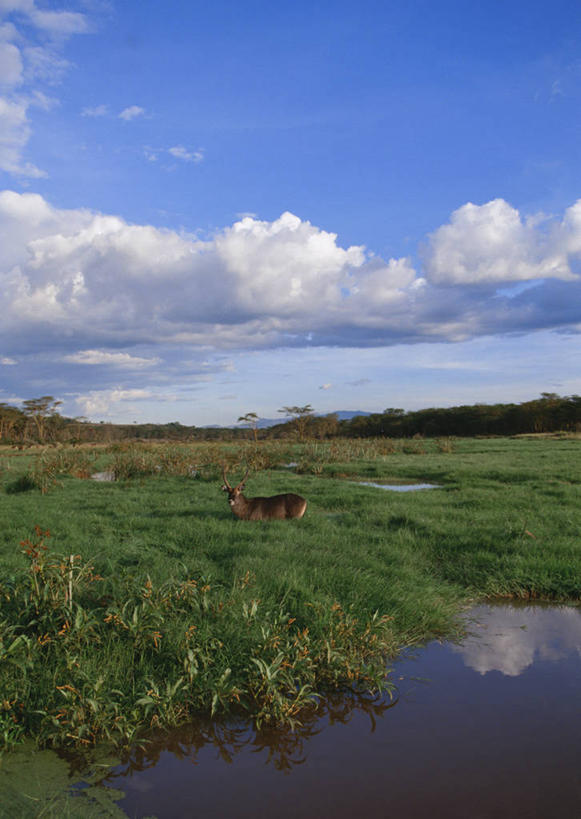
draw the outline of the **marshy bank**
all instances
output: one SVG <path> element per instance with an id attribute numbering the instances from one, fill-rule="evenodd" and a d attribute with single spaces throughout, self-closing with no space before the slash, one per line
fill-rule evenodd
<path id="1" fill-rule="evenodd" d="M 577 819 L 581 803 L 578 761 L 581 754 L 581 716 L 578 681 L 581 677 L 581 607 L 510 603 L 479 606 L 463 615 L 468 635 L 459 642 L 434 641 L 406 652 L 393 666 L 394 698 L 333 694 L 295 730 L 257 729 L 248 720 L 201 720 L 151 739 L 116 762 L 99 754 L 58 758 L 54 752 L 6 757 L 0 772 L 0 802 L 10 817 L 45 816 L 157 817 L 161 819 L 180 819 L 195 812 L 205 816 L 252 817 L 351 817 L 362 812 L 371 819 L 382 819 L 393 812 L 414 819 L 442 816 L 459 819 L 471 816 L 513 819 L 517 804 L 519 816 Z"/>
<path id="2" fill-rule="evenodd" d="M 318 816 L 383 818 L 393 813 L 411 819 L 438 816 L 461 819 L 472 816 L 513 819 L 516 805 L 519 816 L 576 819 L 581 809 L 581 712 L 578 693 L 581 676 L 581 608 L 507 604 L 477 607 L 468 614 L 467 627 L 472 635 L 458 643 L 434 642 L 405 656 L 392 666 L 398 697 L 369 700 L 338 698 L 327 705 L 322 715 L 296 734 L 270 732 L 262 735 L 242 726 L 205 733 L 180 733 L 110 772 L 106 783 L 127 794 L 118 804 L 129 816 L 174 819 L 185 815 L 193 803 L 202 814 L 236 818 Z"/>

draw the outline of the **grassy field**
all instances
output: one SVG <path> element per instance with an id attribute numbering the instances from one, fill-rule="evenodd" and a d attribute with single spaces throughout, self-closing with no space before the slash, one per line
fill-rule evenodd
<path id="1" fill-rule="evenodd" d="M 0 743 L 9 748 L 27 735 L 45 744 L 88 744 L 104 739 L 128 745 L 148 729 L 176 725 L 201 711 L 219 713 L 242 709 L 261 722 L 292 724 L 327 689 L 349 685 L 371 690 L 385 684 L 385 659 L 401 646 L 457 632 L 456 615 L 469 601 L 483 597 L 512 596 L 581 601 L 581 441 L 572 437 L 441 441 L 381 441 L 176 447 L 154 445 L 87 450 L 0 454 Z M 250 464 L 247 496 L 297 492 L 309 500 L 303 520 L 246 523 L 233 518 L 221 489 L 221 463 L 229 462 L 231 483 Z M 441 488 L 400 494 L 358 485 L 357 481 L 438 483 Z M 113 469 L 119 480 L 100 483 L 86 478 L 93 471 Z"/>

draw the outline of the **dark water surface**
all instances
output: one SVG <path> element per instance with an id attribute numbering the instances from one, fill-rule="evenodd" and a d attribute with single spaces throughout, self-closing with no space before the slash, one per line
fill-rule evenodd
<path id="1" fill-rule="evenodd" d="M 374 817 L 469 819 L 579 819 L 581 815 L 581 607 L 481 606 L 470 613 L 472 635 L 458 645 L 433 643 L 396 663 L 392 677 L 398 686 L 398 702 L 337 699 L 298 734 L 256 733 L 245 724 L 223 726 L 203 725 L 176 733 L 169 742 L 137 755 L 107 776 L 107 784 L 127 794 L 118 804 L 130 817 L 219 817 L 223 819 L 261 818 Z"/>

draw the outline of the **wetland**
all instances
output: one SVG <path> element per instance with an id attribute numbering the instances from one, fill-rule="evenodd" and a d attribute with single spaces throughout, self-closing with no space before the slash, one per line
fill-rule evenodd
<path id="1" fill-rule="evenodd" d="M 304 726 L 317 726 L 315 740 L 308 736 L 308 759 L 315 759 L 319 734 L 328 736 L 350 702 L 348 725 L 389 724 L 405 702 L 404 673 L 384 669 L 410 660 L 407 653 L 428 642 L 427 654 L 465 631 L 462 613 L 472 603 L 499 599 L 578 604 L 581 599 L 581 530 L 579 438 L 550 439 L 460 439 L 445 451 L 429 440 L 411 448 L 392 441 L 171 446 L 145 445 L 0 454 L 0 692 L 0 738 L 7 759 L 27 743 L 68 753 L 108 744 L 114 753 L 139 748 L 139 743 L 207 718 L 212 726 L 237 724 L 247 737 L 286 736 L 300 740 Z M 236 474 L 250 465 L 249 496 L 295 491 L 309 500 L 304 519 L 253 523 L 234 520 L 220 490 L 223 462 Z M 353 481 L 395 484 L 430 483 L 442 488 L 415 492 L 378 492 Z M 96 472 L 113 472 L 116 481 L 85 480 Z M 435 690 L 418 684 L 415 692 Z M 291 472 L 280 464 L 297 463 Z"/>

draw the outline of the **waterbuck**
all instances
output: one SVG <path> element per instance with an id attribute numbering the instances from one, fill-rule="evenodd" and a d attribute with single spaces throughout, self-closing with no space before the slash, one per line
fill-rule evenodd
<path id="1" fill-rule="evenodd" d="M 242 493 L 249 470 L 248 468 L 241 482 L 235 488 L 231 487 L 226 478 L 226 469 L 224 466 L 223 473 L 224 484 L 222 490 L 228 492 L 228 502 L 234 515 L 242 520 L 279 520 L 291 518 L 302 518 L 307 506 L 307 501 L 300 496 L 292 493 L 281 494 L 269 497 L 262 497 L 246 498 Z"/>

